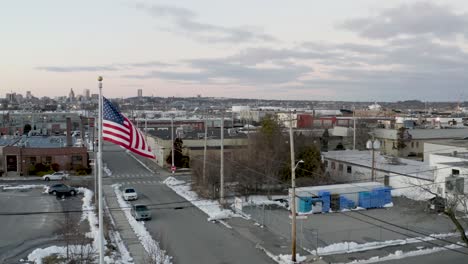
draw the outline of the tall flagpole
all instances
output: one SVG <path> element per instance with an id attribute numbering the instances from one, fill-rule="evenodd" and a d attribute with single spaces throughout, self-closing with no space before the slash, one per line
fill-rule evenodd
<path id="1" fill-rule="evenodd" d="M 99 264 L 104 264 L 104 246 L 103 223 L 103 212 L 102 177 L 102 137 L 103 107 L 102 84 L 103 79 L 102 76 L 98 76 L 99 86 L 99 114 L 98 143 L 98 184 L 99 188 L 98 193 L 98 201 L 99 201 L 98 205 L 99 209 L 98 215 L 99 221 L 98 219 L 99 227 Z"/>

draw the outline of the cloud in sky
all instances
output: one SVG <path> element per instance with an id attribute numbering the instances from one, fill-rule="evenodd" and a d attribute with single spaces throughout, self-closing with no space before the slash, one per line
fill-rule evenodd
<path id="1" fill-rule="evenodd" d="M 392 8 L 385 9 L 375 16 L 371 17 L 352 19 L 348 20 L 340 25 L 344 28 L 356 32 L 363 37 L 374 39 L 385 39 L 408 35 L 412 36 L 419 35 L 429 35 L 443 39 L 450 39 L 459 34 L 464 35 L 468 34 L 468 19 L 467 14 L 458 14 L 449 7 L 428 2 L 420 2 L 412 4 L 408 4 Z"/>
<path id="2" fill-rule="evenodd" d="M 165 29 L 175 33 L 187 36 L 199 41 L 208 42 L 227 42 L 234 43 L 256 41 L 272 41 L 276 40 L 273 36 L 263 32 L 245 27 L 228 27 L 207 23 L 202 23 L 197 20 L 197 14 L 190 10 L 185 8 L 163 5 L 150 5 L 139 3 L 134 6 L 140 10 L 144 11 L 153 17 L 158 19 L 163 18 L 167 19 L 172 23 L 171 28 Z"/>
<path id="3" fill-rule="evenodd" d="M 193 71 L 188 72 L 178 71 L 151 71 L 145 74 L 139 75 L 124 75 L 125 78 L 138 79 L 150 79 L 154 78 L 177 81 L 189 81 L 197 83 L 217 83 L 221 82 L 242 85 L 252 85 L 277 84 L 293 82 L 304 75 L 313 72 L 310 67 L 300 65 L 290 64 L 284 66 L 270 67 L 254 67 L 247 65 L 237 63 L 228 58 L 221 58 L 217 59 L 197 59 L 184 62 L 184 64 L 189 66 Z"/>
<path id="4" fill-rule="evenodd" d="M 320 91 L 321 98 L 341 100 L 401 100 L 409 97 L 414 98 L 444 100 L 448 98 L 456 98 L 468 83 L 468 51 L 464 37 L 468 32 L 468 16 L 449 7 L 429 2 L 418 2 L 379 10 L 374 16 L 366 16 L 349 19 L 344 18 L 336 27 L 337 32 L 351 33 L 355 38 L 338 41 L 302 40 L 286 42 L 264 32 L 248 28 L 235 26 L 229 27 L 209 22 L 200 22 L 199 15 L 187 8 L 164 5 L 137 4 L 135 8 L 148 14 L 154 19 L 156 24 L 161 21 L 169 23 L 170 32 L 200 41 L 209 48 L 211 44 L 226 44 L 240 43 L 235 49 L 227 49 L 223 56 L 213 56 L 206 52 L 203 56 L 163 61 L 154 60 L 97 65 L 73 66 L 42 66 L 35 69 L 53 72 L 112 72 L 126 81 L 150 84 L 154 83 L 170 84 L 181 89 L 197 87 L 216 87 L 217 91 L 228 90 L 234 87 L 241 87 L 262 94 L 281 97 L 290 89 L 296 93 L 303 91 L 305 96 Z M 250 93 L 238 96 L 249 97 Z"/>
<path id="5" fill-rule="evenodd" d="M 36 67 L 37 70 L 41 70 L 51 72 L 99 72 L 118 71 L 122 71 L 137 68 L 150 68 L 157 67 L 162 68 L 172 66 L 172 64 L 168 63 L 161 62 L 155 61 L 150 61 L 146 62 L 130 63 L 125 63 L 105 65 L 83 66 L 42 66 Z"/>
<path id="6" fill-rule="evenodd" d="M 96 72 L 111 71 L 115 71 L 119 70 L 119 68 L 114 66 L 39 66 L 41 67 L 36 67 L 37 70 L 40 70 L 52 72 Z"/>

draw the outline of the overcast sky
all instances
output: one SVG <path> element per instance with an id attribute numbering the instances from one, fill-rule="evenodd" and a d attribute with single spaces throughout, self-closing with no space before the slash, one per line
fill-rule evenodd
<path id="1" fill-rule="evenodd" d="M 98 74 L 104 76 L 104 94 L 109 97 L 135 96 L 140 87 L 147 96 L 204 96 L 273 99 L 388 101 L 414 99 L 435 101 L 468 100 L 468 4 L 467 0 L 421 1 L 330 0 L 324 1 L 298 0 L 242 0 L 230 1 L 200 0 L 158 1 L 92 0 L 70 1 L 51 0 L 31 1 L 3 1 L 0 11 L 0 97 L 11 91 L 23 93 L 29 90 L 36 96 L 67 95 L 71 87 L 79 95 L 85 88 L 96 92 Z"/>

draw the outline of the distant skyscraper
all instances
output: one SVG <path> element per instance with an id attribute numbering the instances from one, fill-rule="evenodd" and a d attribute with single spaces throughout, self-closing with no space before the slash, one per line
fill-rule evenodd
<path id="1" fill-rule="evenodd" d="M 90 90 L 89 89 L 85 89 L 83 94 L 86 99 L 90 99 Z"/>
<path id="2" fill-rule="evenodd" d="M 138 96 L 140 99 L 143 95 L 143 93 L 142 89 L 138 89 Z"/>
<path id="3" fill-rule="evenodd" d="M 75 94 L 72 88 L 69 93 L 69 101 L 72 102 L 75 100 Z"/>
<path id="4" fill-rule="evenodd" d="M 16 93 L 7 93 L 6 95 L 6 99 L 10 102 L 12 102 L 12 101 L 16 100 Z"/>

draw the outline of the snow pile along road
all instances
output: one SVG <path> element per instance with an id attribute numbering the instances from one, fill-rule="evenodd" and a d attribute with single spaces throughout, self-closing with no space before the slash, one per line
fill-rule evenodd
<path id="1" fill-rule="evenodd" d="M 444 234 L 432 234 L 426 237 L 419 237 L 403 239 L 389 240 L 385 241 L 371 242 L 359 244 L 355 242 L 344 242 L 331 244 L 325 247 L 320 247 L 316 250 L 307 250 L 312 254 L 317 255 L 331 255 L 347 253 L 358 252 L 376 249 L 392 246 L 402 245 L 415 243 L 419 243 L 423 241 L 432 241 L 438 239 L 457 236 L 459 233 L 446 233 Z"/>
<path id="2" fill-rule="evenodd" d="M 90 232 L 85 235 L 93 240 L 93 243 L 85 245 L 70 245 L 68 249 L 69 254 L 78 256 L 84 254 L 92 254 L 97 257 L 99 243 L 98 220 L 95 212 L 95 208 L 92 204 L 93 192 L 89 189 L 81 187 L 77 189 L 79 193 L 83 194 L 83 200 L 82 209 L 83 213 L 81 217 L 81 221 L 88 221 L 90 228 Z M 45 248 L 40 248 L 36 249 L 28 255 L 28 260 L 38 264 L 41 264 L 43 258 L 54 254 L 63 257 L 67 256 L 67 248 L 62 246 L 52 246 Z M 133 261 L 125 247 L 121 241 L 120 236 L 117 232 L 113 232 L 110 237 L 114 237 L 121 254 L 120 258 L 114 254 L 110 257 L 106 255 L 105 259 L 105 263 L 111 264 L 131 264 Z M 45 188 L 47 191 L 47 186 L 40 186 Z M 105 240 L 103 244 L 107 244 Z"/>
<path id="3" fill-rule="evenodd" d="M 26 185 L 10 186 L 5 186 L 4 185 L 3 190 L 22 190 L 38 188 L 43 188 L 46 186 L 41 184 L 42 185 Z"/>
<path id="4" fill-rule="evenodd" d="M 81 188 L 77 188 L 78 192 L 83 194 L 83 200 L 82 198 L 83 203 L 82 207 L 83 213 L 81 219 L 81 221 L 88 220 L 88 222 L 90 226 L 90 232 L 86 236 L 93 239 L 93 247 L 96 249 L 100 248 L 99 247 L 99 234 L 98 221 L 97 217 L 95 213 L 95 208 L 91 203 L 93 196 L 94 193 L 90 190 L 89 189 L 80 187 Z M 106 241 L 104 239 L 104 245 L 106 245 Z"/>
<path id="5" fill-rule="evenodd" d="M 146 228 L 143 222 L 138 221 L 132 216 L 131 211 L 131 205 L 125 201 L 122 197 L 122 193 L 119 188 L 120 188 L 121 184 L 114 184 L 113 187 L 120 207 L 126 216 L 129 223 L 145 249 L 150 257 L 157 263 L 166 264 L 170 264 L 171 257 L 167 255 L 165 251 L 161 249 L 158 242 L 153 239 L 151 235 Z"/>
<path id="6" fill-rule="evenodd" d="M 442 251 L 453 249 L 458 249 L 464 247 L 461 245 L 452 244 L 444 247 L 436 247 L 425 249 L 420 249 L 420 250 L 404 252 L 400 250 L 394 251 L 396 252 L 383 257 L 377 257 L 379 256 L 374 257 L 364 260 L 355 260 L 351 262 L 348 262 L 348 264 L 355 264 L 360 263 L 358 264 L 373 263 L 377 263 L 390 260 L 401 259 L 405 258 L 410 257 L 425 255 L 436 253 Z"/>
<path id="7" fill-rule="evenodd" d="M 223 220 L 232 217 L 241 217 L 240 215 L 236 214 L 230 210 L 222 209 L 218 201 L 209 200 L 205 199 L 200 199 L 196 193 L 191 190 L 190 184 L 185 183 L 184 181 L 178 180 L 173 177 L 168 177 L 164 182 L 167 186 L 173 190 L 179 195 L 181 196 L 204 212 L 209 216 L 208 221 Z"/>

